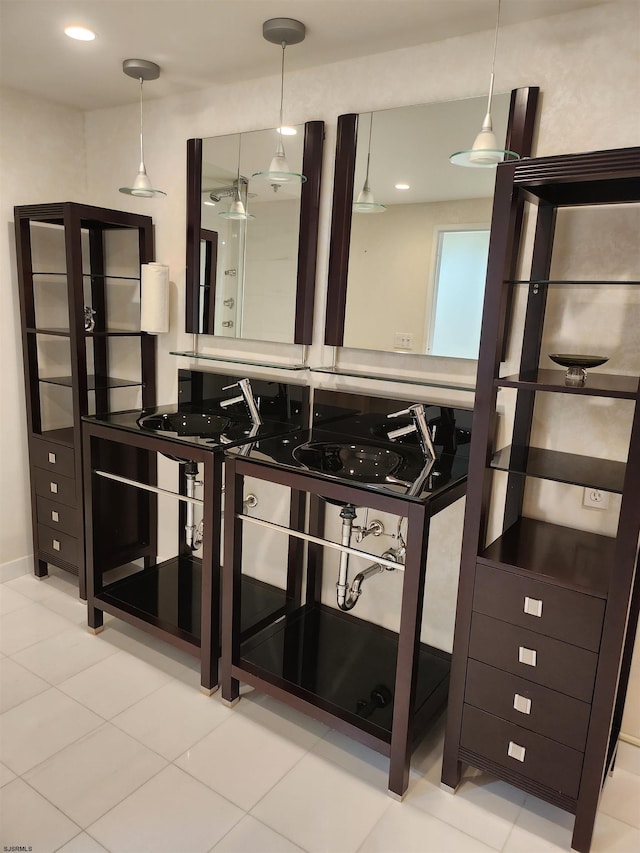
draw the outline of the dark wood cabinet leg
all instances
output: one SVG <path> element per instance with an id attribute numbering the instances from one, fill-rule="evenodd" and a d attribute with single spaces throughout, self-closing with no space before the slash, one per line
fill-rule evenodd
<path id="1" fill-rule="evenodd" d="M 87 609 L 88 626 L 91 632 L 95 634 L 100 633 L 103 629 L 103 620 L 104 616 L 103 611 L 93 606 L 89 605 Z"/>
<path id="2" fill-rule="evenodd" d="M 391 743 L 389 781 L 389 794 L 396 799 L 402 799 L 408 787 L 412 742 L 412 718 L 414 713 L 424 589 L 426 556 L 430 520 L 422 505 L 408 509 L 407 543 L 398 645 Z"/>
<path id="3" fill-rule="evenodd" d="M 229 705 L 237 703 L 240 695 L 240 687 L 238 679 L 232 677 L 232 664 L 239 659 L 240 649 L 241 612 L 242 521 L 235 516 L 243 512 L 243 488 L 244 478 L 236 473 L 235 459 L 228 459 L 225 468 L 224 543 L 224 556 L 221 574 L 222 580 L 221 608 L 222 612 L 221 651 L 221 685 L 223 702 Z"/>
<path id="4" fill-rule="evenodd" d="M 48 565 L 46 561 L 38 559 L 36 559 L 34 563 L 34 573 L 36 577 L 40 579 L 48 577 Z"/>

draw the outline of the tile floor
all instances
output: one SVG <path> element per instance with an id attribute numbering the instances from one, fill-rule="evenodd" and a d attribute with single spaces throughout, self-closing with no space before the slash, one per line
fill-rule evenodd
<path id="1" fill-rule="evenodd" d="M 439 788 L 442 734 L 442 720 L 414 755 L 410 788 L 402 805 L 387 797 L 387 759 L 257 692 L 248 692 L 234 709 L 225 708 L 219 697 L 200 694 L 197 661 L 107 615 L 104 632 L 95 637 L 86 631 L 86 612 L 70 575 L 53 574 L 42 582 L 24 574 L 0 584 L 0 838 L 5 850 L 13 845 L 34 851 L 158 853 L 277 853 L 320 851 L 327 853 L 470 853 L 495 850 L 507 853 L 539 853 L 570 849 L 572 817 L 487 775 L 471 771 L 454 797 Z M 640 841 L 640 750 L 623 744 L 615 774 L 607 783 L 595 829 L 593 852 L 639 853 Z"/>

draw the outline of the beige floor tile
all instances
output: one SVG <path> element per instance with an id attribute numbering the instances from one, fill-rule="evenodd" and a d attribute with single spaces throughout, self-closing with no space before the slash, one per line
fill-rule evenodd
<path id="1" fill-rule="evenodd" d="M 49 684 L 26 669 L 12 658 L 4 657 L 0 662 L 0 714 L 49 688 Z"/>
<path id="2" fill-rule="evenodd" d="M 65 748 L 24 775 L 27 782 L 80 826 L 85 828 L 130 794 L 167 765 L 164 759 L 110 724 L 105 725 Z"/>
<path id="3" fill-rule="evenodd" d="M 20 779 L 16 779 L 2 788 L 2 841 L 5 848 L 28 848 L 39 853 L 51 853 L 79 833 L 79 827 L 70 820 L 44 798 Z"/>
<path id="4" fill-rule="evenodd" d="M 0 760 L 19 776 L 102 724 L 103 719 L 55 688 L 51 688 L 4 713 L 0 719 Z"/>
<path id="5" fill-rule="evenodd" d="M 178 768 L 170 765 L 88 828 L 88 832 L 112 853 L 175 853 L 206 853 L 244 816 L 241 810 Z"/>
<path id="6" fill-rule="evenodd" d="M 76 627 L 70 627 L 66 630 L 16 653 L 13 657 L 16 661 L 51 684 L 58 684 L 73 676 L 115 653 L 118 651 L 109 645 L 100 642 L 100 638 Z"/>
<path id="7" fill-rule="evenodd" d="M 249 853 L 249 851 L 258 851 L 262 853 L 301 853 L 301 848 L 296 845 L 249 815 L 246 815 L 213 849 L 214 853 Z"/>

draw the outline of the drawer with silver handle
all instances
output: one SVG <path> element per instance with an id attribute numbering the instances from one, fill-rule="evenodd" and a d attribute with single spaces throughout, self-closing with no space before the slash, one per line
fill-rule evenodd
<path id="1" fill-rule="evenodd" d="M 591 708 L 589 704 L 521 677 L 475 660 L 468 660 L 464 702 L 487 712 L 583 752 L 586 741 Z"/>
<path id="2" fill-rule="evenodd" d="M 65 562 L 74 566 L 78 566 L 80 554 L 80 544 L 79 540 L 60 531 L 54 530 L 38 523 L 38 546 L 41 555 L 50 555 L 54 564 L 57 558 L 64 560 Z"/>
<path id="3" fill-rule="evenodd" d="M 598 651 L 604 614 L 605 603 L 603 599 L 508 571 L 478 563 L 476 569 L 473 604 L 473 610 L 592 651 Z"/>
<path id="4" fill-rule="evenodd" d="M 59 501 L 38 496 L 36 502 L 38 523 L 79 538 L 82 534 L 79 510 L 61 503 Z"/>
<path id="5" fill-rule="evenodd" d="M 598 658 L 595 653 L 533 632 L 478 613 L 473 613 L 469 651 L 469 657 L 586 702 L 591 702 Z"/>
<path id="6" fill-rule="evenodd" d="M 57 474 L 44 469 L 34 468 L 33 473 L 34 478 L 36 495 L 42 497 L 48 498 L 72 507 L 77 506 L 76 483 L 75 479 Z"/>
<path id="7" fill-rule="evenodd" d="M 45 469 L 60 475 L 71 477 L 75 477 L 75 448 L 53 443 L 44 439 L 39 439 L 33 438 L 31 444 L 31 458 L 32 464 L 36 467 Z"/>
<path id="8" fill-rule="evenodd" d="M 464 705 L 461 740 L 462 747 L 505 767 L 514 772 L 570 797 L 577 797 L 582 769 L 583 753 L 470 706 Z"/>

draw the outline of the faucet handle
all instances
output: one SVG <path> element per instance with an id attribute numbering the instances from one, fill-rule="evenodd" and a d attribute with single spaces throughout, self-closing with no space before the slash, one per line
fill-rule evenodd
<path id="1" fill-rule="evenodd" d="M 223 386 L 221 390 L 230 390 L 230 389 L 235 387 L 239 387 L 240 383 L 238 381 L 226 386 Z"/>
<path id="2" fill-rule="evenodd" d="M 410 407 L 406 409 L 400 410 L 396 412 L 387 414 L 387 419 L 389 419 L 412 414 Z"/>

